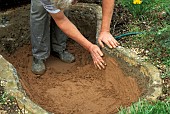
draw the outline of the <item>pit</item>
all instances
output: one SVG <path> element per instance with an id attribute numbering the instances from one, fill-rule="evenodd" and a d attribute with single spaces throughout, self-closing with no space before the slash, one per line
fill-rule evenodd
<path id="1" fill-rule="evenodd" d="M 159 77 L 159 71 L 152 64 L 144 62 L 141 58 L 128 49 L 124 48 L 120 46 L 115 49 L 104 48 L 103 51 L 105 55 L 104 58 L 107 64 L 106 70 L 97 70 L 94 66 L 90 54 L 77 43 L 70 39 L 68 40 L 67 47 L 68 51 L 74 54 L 76 58 L 75 62 L 70 64 L 62 62 L 58 58 L 51 56 L 46 60 L 47 72 L 42 76 L 34 75 L 31 71 L 31 65 L 32 59 L 29 30 L 29 14 L 30 4 L 10 11 L 4 12 L 0 15 L 7 18 L 13 18 L 0 28 L 1 36 L 1 50 L 2 56 L 0 56 L 0 80 L 2 80 L 6 92 L 16 97 L 20 107 L 25 109 L 28 113 L 41 114 L 53 113 L 58 114 L 68 114 L 72 113 L 77 114 L 106 114 L 119 112 L 118 111 L 120 107 L 127 107 L 141 99 L 148 99 L 155 100 L 161 93 L 161 80 Z M 72 6 L 69 12 L 69 18 L 78 28 L 85 37 L 91 42 L 95 43 L 100 30 L 101 18 L 101 7 L 95 4 L 78 3 L 77 5 Z M 21 19 L 23 21 L 16 21 Z"/>

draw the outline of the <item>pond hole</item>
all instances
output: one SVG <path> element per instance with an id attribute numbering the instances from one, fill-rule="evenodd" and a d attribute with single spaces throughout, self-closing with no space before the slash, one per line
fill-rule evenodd
<path id="1" fill-rule="evenodd" d="M 78 44 L 72 41 L 68 43 L 68 51 L 74 54 L 77 60 L 73 63 L 65 63 L 61 61 L 57 58 L 51 55 L 45 62 L 47 69 L 45 74 L 41 76 L 34 75 L 31 71 L 32 56 L 31 51 L 31 45 L 25 45 L 17 50 L 14 54 L 6 57 L 10 63 L 12 63 L 17 70 L 20 77 L 20 81 L 27 94 L 31 100 L 46 110 L 53 113 L 58 114 L 68 114 L 72 113 L 77 114 L 101 114 L 116 113 L 120 106 L 128 106 L 132 103 L 137 101 L 142 94 L 145 89 L 139 86 L 137 80 L 125 73 L 123 69 L 119 65 L 115 59 L 111 57 L 103 57 L 107 64 L 106 70 L 97 70 L 94 66 L 90 54 L 85 50 Z"/>

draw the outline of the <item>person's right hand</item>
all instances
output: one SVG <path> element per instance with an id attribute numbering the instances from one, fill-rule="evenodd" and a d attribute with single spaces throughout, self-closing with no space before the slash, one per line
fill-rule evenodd
<path id="1" fill-rule="evenodd" d="M 101 69 L 105 69 L 106 65 L 105 61 L 102 59 L 103 54 L 99 47 L 98 46 L 93 44 L 89 49 L 90 52 L 94 63 L 95 67 L 99 68 L 101 71 Z"/>

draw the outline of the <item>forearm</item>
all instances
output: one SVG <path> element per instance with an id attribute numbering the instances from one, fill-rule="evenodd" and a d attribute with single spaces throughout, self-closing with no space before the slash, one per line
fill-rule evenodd
<path id="1" fill-rule="evenodd" d="M 101 32 L 105 31 L 110 32 L 110 25 L 113 13 L 114 5 L 114 1 L 116 0 L 103 0 L 102 3 L 102 21 Z"/>
<path id="2" fill-rule="evenodd" d="M 92 43 L 87 40 L 79 31 L 73 23 L 72 25 L 72 21 L 71 23 L 68 18 L 64 15 L 65 16 L 61 18 L 63 19 L 58 19 L 55 15 L 51 14 L 51 15 L 54 19 L 59 28 L 69 37 L 77 42 L 81 45 L 86 49 L 89 50 L 89 49 L 92 44 Z"/>
<path id="3" fill-rule="evenodd" d="M 68 18 L 66 17 L 62 11 L 58 12 L 60 13 L 54 13 L 56 14 L 50 13 L 50 14 L 53 18 L 58 26 L 64 33 L 77 42 L 90 52 L 91 55 L 95 66 L 100 69 L 105 68 L 106 64 L 102 58 L 103 54 L 99 47 L 98 46 L 93 44 L 86 39 L 79 31 L 74 24 L 70 22 Z"/>

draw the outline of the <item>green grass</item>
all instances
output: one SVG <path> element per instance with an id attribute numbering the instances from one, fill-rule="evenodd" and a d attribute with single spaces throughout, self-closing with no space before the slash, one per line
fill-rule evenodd
<path id="1" fill-rule="evenodd" d="M 168 100 L 164 102 L 163 101 L 149 102 L 145 100 L 140 101 L 132 105 L 128 108 L 121 108 L 121 111 L 120 109 L 119 114 L 170 114 L 170 99 L 166 99 Z"/>
<path id="2" fill-rule="evenodd" d="M 127 44 L 132 44 L 127 47 L 131 48 L 131 46 L 135 47 L 136 48 L 144 49 L 144 50 L 141 54 L 145 55 L 149 57 L 149 61 L 151 62 L 160 69 L 164 70 L 166 72 L 163 77 L 170 77 L 170 73 L 169 69 L 170 65 L 170 25 L 166 25 L 163 27 L 157 28 L 153 26 L 152 30 L 148 31 L 145 31 L 145 34 L 135 36 L 131 37 L 129 43 Z M 138 26 L 134 25 L 132 27 L 132 25 L 128 27 L 133 29 L 129 30 L 132 31 L 142 31 Z"/>
<path id="3" fill-rule="evenodd" d="M 133 4 L 133 0 L 118 0 L 117 4 L 121 4 L 121 5 L 124 9 L 128 10 L 131 15 L 130 20 L 130 22 L 125 25 L 129 32 L 143 32 L 143 34 L 122 38 L 120 42 L 122 46 L 126 47 L 140 50 L 138 54 L 143 57 L 147 56 L 146 60 L 156 66 L 161 72 L 161 77 L 164 81 L 164 79 L 169 79 L 170 81 L 170 0 L 143 0 L 142 4 L 136 5 Z M 119 114 L 170 114 L 170 98 L 165 101 L 158 101 L 154 102 L 154 101 L 150 102 L 145 100 L 140 101 L 131 105 L 131 106 L 127 108 L 125 107 L 120 109 Z M 168 98 L 169 97 L 167 91 L 166 94 L 166 98 Z M 170 91 L 168 88 L 166 88 L 168 92 L 168 90 Z"/>
<path id="4" fill-rule="evenodd" d="M 131 13 L 131 20 L 130 24 L 126 25 L 128 29 L 129 32 L 144 32 L 144 34 L 133 36 L 126 38 L 125 37 L 126 43 L 122 44 L 124 46 L 130 48 L 132 47 L 137 48 L 145 50 L 139 54 L 144 55 L 149 57 L 149 61 L 153 63 L 156 66 L 163 71 L 162 76 L 162 78 L 168 77 L 170 78 L 170 28 L 170 0 L 142 0 L 142 4 L 133 4 L 133 0 L 118 0 L 119 5 L 120 4 Z"/>
<path id="5" fill-rule="evenodd" d="M 135 0 L 118 0 L 118 3 L 122 4 L 125 9 L 126 7 L 135 19 L 144 20 L 148 18 L 153 19 L 153 18 L 157 19 L 155 17 L 160 14 L 158 13 L 162 13 L 162 11 L 164 11 L 168 13 L 166 14 L 170 14 L 170 1 L 168 0 L 140 0 L 143 2 L 140 4 L 133 4 L 133 1 Z M 165 16 L 167 15 L 162 15 Z"/>
<path id="6" fill-rule="evenodd" d="M 7 114 L 23 114 L 21 109 L 20 109 L 18 104 L 16 98 L 8 94 L 4 91 L 4 87 L 2 85 L 1 87 L 1 82 L 0 85 L 0 110 L 4 110 Z"/>
<path id="7" fill-rule="evenodd" d="M 154 28 L 152 28 L 148 31 L 141 28 L 140 29 L 140 25 L 134 24 L 133 23 L 130 25 L 128 25 L 129 31 L 133 32 L 135 31 L 139 32 L 144 31 L 144 34 L 133 36 L 124 39 L 127 40 L 126 43 L 122 44 L 124 46 L 130 48 L 134 47 L 135 48 L 143 49 L 143 51 L 139 54 L 143 56 L 148 56 L 148 58 L 150 59 L 146 60 L 152 63 L 164 72 L 162 75 L 163 78 L 168 77 L 170 78 L 170 42 L 170 25 L 167 25 L 167 24 L 161 27 L 157 27 L 151 26 Z M 157 25 L 159 24 L 154 24 Z M 148 26 L 150 26 L 149 24 Z"/>

